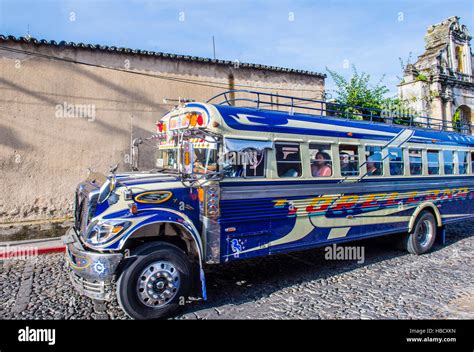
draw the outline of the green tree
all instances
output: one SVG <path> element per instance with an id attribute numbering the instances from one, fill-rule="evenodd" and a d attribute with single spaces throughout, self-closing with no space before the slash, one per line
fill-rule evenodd
<path id="1" fill-rule="evenodd" d="M 405 102 L 395 97 L 385 97 L 389 90 L 386 86 L 382 84 L 384 76 L 374 85 L 370 85 L 371 76 L 365 72 L 359 73 L 354 64 L 352 67 L 352 76 L 348 79 L 333 70 L 327 69 L 336 86 L 334 104 L 328 104 L 328 110 L 330 110 L 330 114 L 351 119 L 361 120 L 386 121 L 389 117 L 392 122 L 406 125 L 410 123 L 410 118 L 406 113 L 408 109 Z"/>

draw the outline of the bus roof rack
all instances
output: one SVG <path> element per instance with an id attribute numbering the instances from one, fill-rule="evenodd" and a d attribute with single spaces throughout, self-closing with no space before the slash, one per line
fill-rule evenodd
<path id="1" fill-rule="evenodd" d="M 324 116 L 340 118 L 348 120 L 355 120 L 366 121 L 372 123 L 383 123 L 391 125 L 406 126 L 412 128 L 418 128 L 437 131 L 446 131 L 455 133 L 470 134 L 474 131 L 472 124 L 464 121 L 447 121 L 440 119 L 414 114 L 409 114 L 403 111 L 387 110 L 357 106 L 352 106 L 328 101 L 284 95 L 250 90 L 229 90 L 216 95 L 208 100 L 207 103 L 218 105 L 225 105 L 288 112 L 289 114 L 300 113 L 304 113 L 317 116 Z"/>

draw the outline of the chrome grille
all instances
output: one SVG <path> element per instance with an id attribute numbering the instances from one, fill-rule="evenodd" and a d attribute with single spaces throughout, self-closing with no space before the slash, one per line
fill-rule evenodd
<path id="1" fill-rule="evenodd" d="M 72 282 L 74 287 L 82 294 L 93 299 L 103 300 L 107 301 L 111 299 L 112 295 L 112 283 L 108 282 L 98 281 L 90 281 L 83 278 L 71 271 L 70 274 L 70 278 Z"/>

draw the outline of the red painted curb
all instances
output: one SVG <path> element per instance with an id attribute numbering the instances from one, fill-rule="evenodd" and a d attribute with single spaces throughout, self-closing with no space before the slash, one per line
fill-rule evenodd
<path id="1" fill-rule="evenodd" d="M 38 253 L 39 255 L 42 254 L 56 253 L 65 252 L 65 246 L 58 246 L 54 247 L 50 247 L 42 248 L 38 249 Z"/>
<path id="2" fill-rule="evenodd" d="M 0 259 L 7 259 L 14 258 L 18 256 L 23 256 L 24 252 L 28 253 L 32 251 L 32 246 L 19 246 L 20 250 L 11 250 L 8 252 L 4 253 L 0 253 Z M 65 246 L 56 246 L 54 247 L 48 247 L 40 248 L 36 249 L 36 250 L 35 254 L 39 255 L 55 253 L 60 253 L 65 251 Z"/>

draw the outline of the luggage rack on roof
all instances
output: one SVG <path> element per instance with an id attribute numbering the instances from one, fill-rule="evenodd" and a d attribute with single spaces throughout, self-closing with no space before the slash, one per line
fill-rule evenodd
<path id="1" fill-rule="evenodd" d="M 286 111 L 290 114 L 299 113 L 309 113 L 318 116 L 324 116 L 340 118 L 348 120 L 358 120 L 373 123 L 383 123 L 391 125 L 406 126 L 412 128 L 418 128 L 437 131 L 447 131 L 455 133 L 471 134 L 474 130 L 472 124 L 464 122 L 445 121 L 431 117 L 400 113 L 373 108 L 369 108 L 358 106 L 354 106 L 309 98 L 305 98 L 248 90 L 229 90 L 216 95 L 208 100 L 207 103 L 218 105 L 224 105 L 245 107 L 268 110 Z"/>

